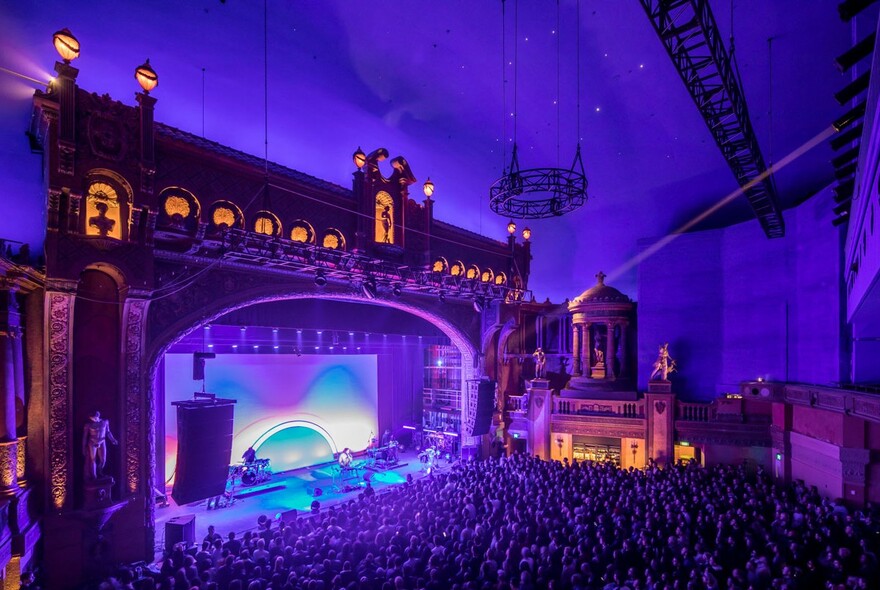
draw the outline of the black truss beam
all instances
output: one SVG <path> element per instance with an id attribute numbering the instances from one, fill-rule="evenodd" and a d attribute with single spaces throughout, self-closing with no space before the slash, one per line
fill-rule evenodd
<path id="1" fill-rule="evenodd" d="M 526 300 L 532 295 L 530 291 L 464 277 L 401 264 L 356 253 L 326 248 L 319 246 L 230 228 L 223 233 L 219 246 L 219 252 L 223 259 L 293 274 L 314 273 L 320 269 L 328 280 L 344 281 L 356 286 L 370 281 L 381 288 L 399 288 L 402 293 L 443 294 L 450 299 L 517 302 Z"/>
<path id="2" fill-rule="evenodd" d="M 757 180 L 767 169 L 749 115 L 747 106 L 736 71 L 722 40 L 707 0 L 640 0 L 656 32 L 702 116 L 717 145 L 737 180 L 767 236 L 773 238 L 784 237 L 784 222 L 772 175 L 767 174 L 762 180 Z"/>

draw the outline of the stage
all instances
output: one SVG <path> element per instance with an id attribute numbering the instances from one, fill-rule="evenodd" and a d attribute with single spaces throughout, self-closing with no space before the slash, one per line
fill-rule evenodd
<path id="1" fill-rule="evenodd" d="M 232 506 L 209 510 L 207 500 L 178 506 L 171 497 L 171 486 L 167 489 L 168 506 L 157 506 L 156 519 L 156 552 L 159 557 L 164 549 L 165 525 L 170 519 L 185 515 L 195 515 L 195 540 L 198 545 L 206 534 L 209 525 L 214 525 L 217 532 L 224 538 L 233 530 L 239 538 L 245 531 L 256 529 L 258 518 L 262 515 L 272 518 L 291 510 L 296 510 L 299 515 L 309 513 L 312 501 L 316 499 L 321 503 L 321 510 L 339 503 L 357 498 L 358 493 L 366 486 L 363 475 L 369 473 L 372 488 L 378 492 L 391 486 L 404 483 L 408 474 L 412 474 L 414 479 L 424 476 L 423 465 L 414 451 L 402 452 L 396 467 L 384 470 L 362 470 L 358 481 L 349 478 L 343 483 L 351 485 L 360 484 L 355 490 L 341 493 L 337 488 L 338 480 L 334 483 L 333 474 L 336 463 L 326 463 L 273 475 L 269 481 L 250 487 L 237 486 L 235 492 L 238 497 Z M 442 461 L 440 465 L 435 464 L 434 473 L 448 469 L 450 462 Z M 313 496 L 316 487 L 323 491 L 318 498 Z"/>

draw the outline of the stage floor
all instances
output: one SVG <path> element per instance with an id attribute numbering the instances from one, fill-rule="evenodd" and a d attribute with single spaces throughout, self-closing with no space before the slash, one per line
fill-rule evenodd
<path id="1" fill-rule="evenodd" d="M 359 477 L 361 486 L 350 492 L 339 492 L 333 480 L 334 462 L 273 475 L 268 482 L 250 488 L 237 486 L 236 494 L 257 490 L 258 492 L 236 500 L 232 506 L 208 511 L 206 500 L 186 505 L 177 505 L 170 496 L 171 488 L 167 489 L 169 505 L 165 507 L 157 506 L 156 519 L 156 554 L 159 558 L 164 548 L 165 524 L 174 517 L 195 514 L 195 536 L 197 545 L 206 536 L 208 526 L 213 524 L 217 532 L 225 539 L 229 532 L 234 531 L 239 539 L 246 530 L 256 530 L 257 520 L 262 514 L 274 519 L 276 515 L 295 509 L 299 513 L 309 513 L 313 499 L 313 490 L 318 487 L 323 491 L 319 499 L 322 511 L 330 506 L 356 498 L 365 485 L 363 477 Z M 374 490 L 379 491 L 387 487 L 404 483 L 407 475 L 411 473 L 416 480 L 424 475 L 423 466 L 415 452 L 405 452 L 400 454 L 398 466 L 384 471 L 362 471 L 361 473 L 372 473 L 371 484 Z M 440 466 L 435 465 L 435 472 L 446 470 L 449 464 L 444 460 Z M 345 483 L 354 485 L 359 482 L 349 478 Z M 268 485 L 272 486 L 264 491 L 258 491 Z"/>

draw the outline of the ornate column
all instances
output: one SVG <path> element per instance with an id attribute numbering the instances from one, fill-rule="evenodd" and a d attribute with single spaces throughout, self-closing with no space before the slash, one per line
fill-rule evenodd
<path id="1" fill-rule="evenodd" d="M 583 338 L 582 350 L 585 354 L 582 357 L 582 361 L 584 369 L 584 373 L 589 377 L 591 373 L 592 337 L 591 332 L 591 322 L 586 322 L 582 324 Z"/>
<path id="2" fill-rule="evenodd" d="M 16 387 L 14 341 L 20 328 L 20 320 L 14 286 L 4 281 L 0 286 L 0 494 L 12 494 L 18 487 L 17 475 L 18 453 L 18 446 L 16 422 Z"/>
<path id="3" fill-rule="evenodd" d="M 16 407 L 17 451 L 16 473 L 19 486 L 24 487 L 26 483 L 25 479 L 27 427 L 27 410 L 25 402 L 25 391 L 24 376 L 26 368 L 24 363 L 23 350 L 23 330 L 19 328 L 14 331 L 12 344 L 13 350 Z"/>
<path id="4" fill-rule="evenodd" d="M 122 366 L 125 367 L 124 380 L 124 414 L 126 422 L 121 433 L 122 451 L 125 463 L 125 491 L 131 495 L 144 490 L 150 490 L 152 486 L 145 485 L 152 471 L 152 463 L 146 464 L 143 450 L 145 446 L 144 441 L 154 433 L 155 413 L 150 411 L 144 406 L 145 401 L 143 377 L 146 373 L 144 354 L 145 325 L 149 300 L 130 297 L 136 293 L 130 292 L 124 304 L 122 331 L 123 337 Z"/>
<path id="5" fill-rule="evenodd" d="M 582 376 L 582 360 L 580 334 L 580 325 L 572 323 L 573 351 L 573 376 Z"/>
<path id="6" fill-rule="evenodd" d="M 606 366 L 606 379 L 613 380 L 616 378 L 615 368 L 616 346 L 614 332 L 615 322 L 606 322 L 607 329 L 606 348 L 605 356 Z"/>
<path id="7" fill-rule="evenodd" d="M 627 363 L 627 335 L 628 322 L 623 322 L 619 324 L 621 329 L 620 340 L 620 349 L 621 353 L 620 358 L 620 376 L 626 377 L 628 376 L 627 372 L 628 368 Z"/>
<path id="8" fill-rule="evenodd" d="M 61 288 L 67 287 L 70 292 L 48 289 L 46 293 L 45 316 L 47 351 L 45 372 L 47 376 L 48 406 L 48 447 L 47 451 L 49 472 L 48 491 L 51 508 L 57 511 L 70 507 L 72 503 L 72 479 L 71 403 L 70 399 L 72 372 L 71 340 L 76 284 L 72 283 L 68 285 L 60 285 Z"/>

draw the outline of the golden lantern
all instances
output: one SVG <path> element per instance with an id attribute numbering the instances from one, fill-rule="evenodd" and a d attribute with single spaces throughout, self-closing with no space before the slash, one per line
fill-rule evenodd
<path id="1" fill-rule="evenodd" d="M 507 229 L 509 235 L 514 235 L 516 231 L 516 225 L 512 220 L 508 222 Z"/>
<path id="2" fill-rule="evenodd" d="M 435 187 L 433 182 L 428 177 L 423 185 L 423 191 L 427 199 L 431 199 L 434 192 Z"/>
<path id="3" fill-rule="evenodd" d="M 154 69 L 150 65 L 149 59 L 147 59 L 144 64 L 137 67 L 135 71 L 135 78 L 138 82 L 146 94 L 147 94 L 158 85 L 158 76 Z"/>
<path id="4" fill-rule="evenodd" d="M 362 169 L 366 162 L 366 155 L 359 146 L 357 150 L 353 155 L 353 159 L 354 163 L 358 169 Z"/>
<path id="5" fill-rule="evenodd" d="M 531 237 L 532 233 L 530 229 L 531 228 L 525 227 L 522 231 L 522 236 L 524 240 L 529 241 Z"/>
<path id="6" fill-rule="evenodd" d="M 56 50 L 61 57 L 65 64 L 69 64 L 72 60 L 77 58 L 80 54 L 80 44 L 77 38 L 73 35 L 69 29 L 63 28 L 53 34 L 53 43 Z"/>

